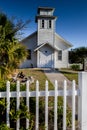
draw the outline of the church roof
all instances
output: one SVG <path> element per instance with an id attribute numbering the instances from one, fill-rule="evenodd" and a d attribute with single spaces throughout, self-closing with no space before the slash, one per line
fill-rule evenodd
<path id="1" fill-rule="evenodd" d="M 59 34 L 55 33 L 55 36 L 59 39 L 69 48 L 73 46 L 70 42 L 66 40 L 61 36 Z"/>
<path id="2" fill-rule="evenodd" d="M 43 43 L 37 46 L 34 51 L 37 51 L 38 50 L 45 45 L 48 45 L 55 50 L 60 50 L 58 47 L 54 46 L 53 46 L 47 42 L 45 43 Z"/>
<path id="3" fill-rule="evenodd" d="M 20 41 L 23 42 L 28 39 L 30 39 L 30 38 L 35 36 L 36 34 L 37 36 L 37 31 L 34 32 L 23 39 Z"/>
<path id="4" fill-rule="evenodd" d="M 65 43 L 65 47 L 66 45 L 68 49 L 69 48 L 73 46 L 72 44 L 59 35 L 60 34 L 55 33 L 55 36 L 63 42 L 64 45 Z M 43 46 L 47 44 L 56 50 L 60 50 L 60 48 L 56 47 L 56 44 L 55 47 L 50 44 L 47 42 L 45 43 L 43 43 L 38 46 L 37 46 L 35 50 L 37 50 Z M 37 38 L 37 31 L 35 31 L 35 32 L 28 36 L 24 38 L 21 42 L 21 43 L 27 40 L 27 39 L 31 39 L 30 38 L 35 36 L 35 34 Z"/>
<path id="5" fill-rule="evenodd" d="M 38 13 L 40 13 L 40 10 L 53 10 L 54 12 L 55 8 L 49 7 L 38 7 Z"/>
<path id="6" fill-rule="evenodd" d="M 72 47 L 72 44 L 59 35 L 60 34 L 55 33 L 55 36 L 63 42 L 63 44 L 65 44 L 68 48 Z M 30 38 L 35 36 L 36 34 L 37 36 L 37 31 L 35 31 L 35 32 L 28 36 L 24 38 L 21 42 L 23 42 L 27 40 L 27 39 L 31 39 Z M 46 44 L 50 44 L 47 42 L 42 44 L 41 45 L 41 46 L 37 46 L 37 48 L 38 50 L 38 47 L 41 47 L 45 45 Z M 51 45 L 50 45 L 50 46 L 54 47 Z M 59 49 L 58 47 L 57 49 Z M 55 44 L 55 46 L 56 46 L 56 45 Z M 56 50 L 56 47 L 55 48 Z"/>

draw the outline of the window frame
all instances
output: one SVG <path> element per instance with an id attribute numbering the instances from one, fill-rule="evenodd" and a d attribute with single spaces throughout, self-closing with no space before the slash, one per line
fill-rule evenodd
<path id="1" fill-rule="evenodd" d="M 45 22 L 43 18 L 41 21 L 41 28 L 42 28 L 46 27 L 44 26 Z"/>
<path id="2" fill-rule="evenodd" d="M 62 61 L 62 50 L 58 50 L 58 60 L 61 61 Z"/>
<path id="3" fill-rule="evenodd" d="M 28 52 L 27 59 L 27 60 L 31 60 L 31 49 L 27 49 L 27 54 Z"/>
<path id="4" fill-rule="evenodd" d="M 53 21 L 49 20 L 49 29 L 53 28 L 52 27 L 52 22 Z"/>

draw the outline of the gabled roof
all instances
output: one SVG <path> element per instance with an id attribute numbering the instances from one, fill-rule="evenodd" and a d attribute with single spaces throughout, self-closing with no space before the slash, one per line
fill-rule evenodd
<path id="1" fill-rule="evenodd" d="M 37 31 L 34 32 L 26 37 L 22 40 L 20 41 L 22 42 L 26 41 L 25 40 L 30 38 L 36 35 L 37 33 Z"/>
<path id="2" fill-rule="evenodd" d="M 42 47 L 47 44 L 48 45 L 55 50 L 60 50 L 58 47 L 54 46 L 53 46 L 47 42 L 45 43 L 43 43 L 37 46 L 34 51 L 36 51 L 40 49 Z"/>
<path id="3" fill-rule="evenodd" d="M 62 37 L 56 33 L 55 32 L 55 36 L 63 42 L 63 45 L 64 43 L 67 47 L 68 48 L 72 47 L 73 45 Z M 23 42 L 28 39 L 35 36 L 36 34 L 37 36 L 37 31 L 35 31 L 35 32 L 28 36 L 24 38 L 21 42 Z M 47 44 L 53 48 L 57 49 L 55 50 L 60 50 L 60 48 L 56 47 L 56 44 L 55 47 L 50 44 L 47 42 L 45 43 L 44 43 L 39 46 L 36 47 L 39 48 L 40 48 L 46 44 Z"/>
<path id="4" fill-rule="evenodd" d="M 69 48 L 73 46 L 73 45 L 62 37 L 56 33 L 55 32 L 56 37 L 57 37 Z"/>

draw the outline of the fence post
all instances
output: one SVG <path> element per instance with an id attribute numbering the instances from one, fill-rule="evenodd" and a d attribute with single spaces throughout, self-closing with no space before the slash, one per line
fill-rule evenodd
<path id="1" fill-rule="evenodd" d="M 59 129 L 57 127 L 57 107 L 58 103 L 57 105 L 58 101 L 58 84 L 57 80 L 55 80 L 55 84 L 54 97 L 54 130 L 55 130 Z"/>
<path id="2" fill-rule="evenodd" d="M 17 92 L 16 95 L 17 93 L 16 97 L 17 95 L 16 99 L 17 97 L 16 101 L 17 99 L 16 103 L 16 107 L 17 111 L 19 111 L 20 105 L 20 81 L 17 81 L 17 84 L 16 89 Z M 20 119 L 18 117 L 16 124 L 16 130 L 19 130 L 20 126 Z"/>
<path id="3" fill-rule="evenodd" d="M 87 72 L 79 72 L 78 78 L 78 82 L 80 93 L 80 95 L 78 97 L 78 117 L 79 129 L 82 130 L 87 130 Z"/>
<path id="4" fill-rule="evenodd" d="M 39 83 L 37 79 L 36 84 L 36 129 L 34 130 L 39 130 Z"/>
<path id="5" fill-rule="evenodd" d="M 45 130 L 48 130 L 48 81 L 46 79 L 45 86 Z"/>
<path id="6" fill-rule="evenodd" d="M 64 82 L 64 91 L 63 96 L 64 94 L 63 99 L 63 130 L 66 130 L 66 103 L 67 105 L 66 97 L 66 93 L 67 83 L 65 79 Z"/>
<path id="7" fill-rule="evenodd" d="M 10 82 L 8 81 L 7 80 L 6 87 L 7 91 L 6 89 L 7 93 L 6 92 L 7 96 L 6 94 L 7 101 L 7 105 L 6 118 L 7 126 L 10 127 L 10 121 L 9 117 L 10 107 Z"/>
<path id="8" fill-rule="evenodd" d="M 29 91 L 29 81 L 27 81 L 26 84 L 26 105 L 29 113 L 29 96 L 30 98 Z M 29 129 L 29 119 L 26 119 L 26 129 Z"/>

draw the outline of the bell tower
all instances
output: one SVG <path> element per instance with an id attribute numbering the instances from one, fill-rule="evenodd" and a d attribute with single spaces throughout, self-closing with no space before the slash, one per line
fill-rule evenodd
<path id="1" fill-rule="evenodd" d="M 37 38 L 38 45 L 42 44 L 47 42 L 48 43 L 52 45 L 53 47 L 55 40 L 55 26 L 56 18 L 58 17 L 54 16 L 53 17 L 54 9 L 55 8 L 47 7 L 39 7 L 37 13 L 36 20 L 38 27 L 37 33 L 38 35 L 37 34 L 38 40 Z"/>

